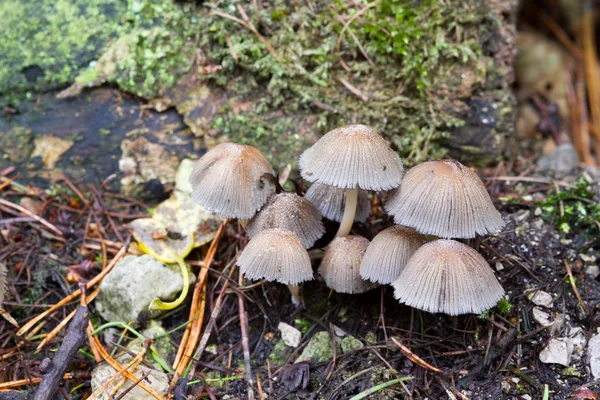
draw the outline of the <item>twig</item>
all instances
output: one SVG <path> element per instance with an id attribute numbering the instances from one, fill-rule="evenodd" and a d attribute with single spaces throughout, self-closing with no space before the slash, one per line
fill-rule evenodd
<path id="1" fill-rule="evenodd" d="M 349 27 L 352 22 L 363 14 L 371 8 L 375 6 L 379 3 L 380 0 L 375 0 L 360 10 L 349 19 L 344 25 L 338 37 L 337 43 L 336 46 L 336 51 L 339 55 L 340 52 L 342 39 L 345 32 Z"/>
<path id="2" fill-rule="evenodd" d="M 597 129 L 592 131 L 592 133 L 600 132 L 600 88 L 598 78 L 596 47 L 594 33 L 594 13 L 590 0 L 584 0 L 584 12 L 582 20 L 582 30 L 581 30 L 583 49 L 586 80 L 588 91 L 588 101 L 592 125 Z M 596 135 L 596 140 L 600 142 L 600 135 Z"/>
<path id="3" fill-rule="evenodd" d="M 442 370 L 428 363 L 413 353 L 410 349 L 403 345 L 400 341 L 393 337 L 391 337 L 392 341 L 399 347 L 401 352 L 408 358 L 413 362 L 430 371 L 439 373 L 443 373 Z"/>
<path id="4" fill-rule="evenodd" d="M 48 400 L 52 398 L 67 368 L 70 361 L 87 339 L 86 334 L 86 329 L 89 319 L 89 312 L 86 307 L 80 306 L 67 330 L 66 336 L 50 364 L 49 370 L 43 375 L 39 386 L 34 396 L 34 400 Z"/>
<path id="5" fill-rule="evenodd" d="M 224 220 L 217 231 L 204 260 L 195 285 L 190 313 L 189 321 L 181 341 L 173 366 L 175 373 L 170 384 L 170 391 L 174 389 L 192 357 L 200 336 L 203 320 L 205 302 L 206 283 L 208 272 L 214 258 L 219 243 L 229 220 Z"/>
<path id="6" fill-rule="evenodd" d="M 28 210 L 22 207 L 11 202 L 7 201 L 3 199 L 0 199 L 0 203 L 6 206 L 17 210 L 21 212 L 34 219 L 51 230 L 58 235 L 63 236 L 63 232 L 50 223 L 44 219 L 34 214 Z"/>
<path id="7" fill-rule="evenodd" d="M 62 306 L 68 303 L 82 294 L 81 289 L 78 289 L 57 303 L 53 306 L 25 324 L 17 333 L 18 336 L 21 336 L 27 332 L 36 324 L 50 314 Z M 108 266 L 95 277 L 86 284 L 86 289 L 89 289 L 101 281 L 116 264 L 125 254 L 130 242 L 130 237 L 128 237 L 123 246 L 115 256 Z"/>
<path id="8" fill-rule="evenodd" d="M 337 77 L 338 81 L 343 85 L 352 93 L 361 99 L 362 101 L 367 102 L 369 99 L 367 95 L 366 95 L 361 91 L 350 83 L 344 78 L 342 77 Z"/>
<path id="9" fill-rule="evenodd" d="M 250 361 L 250 355 L 248 334 L 247 330 L 248 322 L 248 318 L 245 309 L 244 295 L 238 292 L 238 298 L 240 321 L 240 326 L 242 338 L 242 343 L 247 381 L 247 395 L 249 400 L 254 400 L 253 379 Z M 238 282 L 240 287 L 243 287 L 243 275 L 240 271 Z"/>
<path id="10" fill-rule="evenodd" d="M 568 274 L 570 283 L 576 297 L 585 313 L 588 314 L 588 310 L 586 305 L 583 301 L 575 283 L 575 280 L 572 273 L 572 269 L 568 261 L 565 260 L 565 265 L 567 273 Z"/>

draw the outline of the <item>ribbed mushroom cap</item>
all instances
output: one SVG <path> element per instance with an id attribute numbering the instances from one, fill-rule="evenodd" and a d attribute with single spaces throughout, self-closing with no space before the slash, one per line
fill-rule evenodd
<path id="1" fill-rule="evenodd" d="M 395 289 L 395 296 L 399 301 L 415 308 L 434 313 L 442 312 L 451 315 L 471 313 L 479 314 L 492 307 L 503 297 L 504 291 L 486 260 L 476 251 L 470 247 L 457 241 L 440 239 L 425 244 L 418 249 L 409 260 L 400 276 L 392 285 Z"/>
<path id="2" fill-rule="evenodd" d="M 206 209 L 214 212 L 225 218 L 231 218 L 250 219 L 263 205 L 269 196 L 275 192 L 274 171 L 272 167 L 260 151 L 253 147 L 231 143 L 224 143 L 216 146 L 199 159 L 195 165 L 190 176 L 190 182 L 193 188 L 192 197 L 196 202 Z"/>
<path id="3" fill-rule="evenodd" d="M 364 254 L 369 244 L 368 240 L 361 236 L 351 235 L 336 238 L 328 245 L 324 252 L 319 271 L 324 279 L 327 286 L 341 293 L 361 293 L 369 290 L 377 286 L 360 278 L 360 265 Z"/>
<path id="4" fill-rule="evenodd" d="M 346 189 L 342 189 L 332 186 L 317 183 L 313 183 L 308 190 L 304 197 L 313 203 L 320 211 L 323 216 L 333 221 L 341 222 L 345 207 L 347 193 Z M 367 220 L 371 213 L 370 204 L 368 197 L 368 192 L 359 188 L 358 197 L 358 203 L 354 221 L 363 222 Z"/>
<path id="5" fill-rule="evenodd" d="M 2 307 L 7 288 L 7 270 L 6 266 L 2 263 L 0 261 L 0 310 Z"/>
<path id="6" fill-rule="evenodd" d="M 289 231 L 281 229 L 269 229 L 260 232 L 247 244 L 239 258 L 237 264 L 245 277 L 251 280 L 265 279 L 291 285 L 297 285 L 304 281 L 313 280 L 313 273 L 310 258 L 300 239 L 296 235 Z"/>
<path id="7" fill-rule="evenodd" d="M 480 179 L 473 171 L 454 160 L 442 160 L 422 163 L 410 169 L 406 174 L 399 189 L 392 194 L 385 205 L 386 211 L 393 216 L 396 224 L 414 227 L 419 233 L 435 235 L 442 238 L 473 238 L 478 234 L 482 235 L 499 232 L 505 223 L 494 206 L 488 193 Z"/>
<path id="8" fill-rule="evenodd" d="M 362 261 L 360 269 L 360 275 L 364 279 L 383 284 L 389 284 L 393 282 L 398 278 L 409 259 L 413 254 L 425 241 L 424 236 L 418 233 L 412 228 L 397 225 L 386 229 L 377 234 L 368 247 Z"/>
<path id="9" fill-rule="evenodd" d="M 281 193 L 270 197 L 262 210 L 253 217 L 246 226 L 246 231 L 251 239 L 258 233 L 267 229 L 277 228 L 289 230 L 300 238 L 306 248 L 312 247 L 316 241 L 324 234 L 325 230 L 322 223 L 321 214 L 316 206 L 307 199 L 292 193 Z"/>
<path id="10" fill-rule="evenodd" d="M 403 167 L 400 157 L 390 148 L 385 140 L 377 132 L 365 125 L 351 125 L 330 131 L 300 156 L 299 165 L 303 178 L 310 182 L 315 182 L 346 189 L 352 189 L 357 186 L 367 190 L 389 190 L 399 186 L 403 172 Z"/>

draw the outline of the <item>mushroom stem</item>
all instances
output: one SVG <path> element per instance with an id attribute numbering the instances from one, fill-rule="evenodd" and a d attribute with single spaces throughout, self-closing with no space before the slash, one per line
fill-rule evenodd
<path id="1" fill-rule="evenodd" d="M 297 306 L 301 304 L 302 304 L 302 297 L 300 293 L 300 286 L 297 286 L 289 284 L 287 285 L 291 294 L 291 299 L 293 304 Z"/>
<path id="2" fill-rule="evenodd" d="M 358 192 L 359 190 L 358 185 L 354 188 L 346 191 L 346 198 L 345 207 L 341 223 L 335 237 L 341 237 L 346 236 L 350 233 L 354 220 L 357 206 L 358 198 Z"/>

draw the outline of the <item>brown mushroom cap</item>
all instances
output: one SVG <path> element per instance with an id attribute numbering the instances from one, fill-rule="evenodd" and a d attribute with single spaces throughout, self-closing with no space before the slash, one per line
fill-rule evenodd
<path id="1" fill-rule="evenodd" d="M 397 225 L 386 229 L 377 234 L 368 247 L 362 261 L 360 269 L 360 274 L 363 279 L 384 284 L 389 284 L 393 282 L 398 278 L 409 259 L 413 254 L 425 241 L 424 236 L 418 233 L 412 228 Z"/>
<path id="2" fill-rule="evenodd" d="M 341 293 L 361 293 L 369 290 L 377 286 L 360 278 L 360 265 L 364 254 L 369 244 L 368 240 L 361 236 L 351 235 L 336 238 L 328 245 L 324 252 L 319 271 L 324 279 L 327 286 Z"/>
<path id="3" fill-rule="evenodd" d="M 327 185 L 317 183 L 313 183 L 308 190 L 304 197 L 313 203 L 320 211 L 322 215 L 332 221 L 341 222 L 345 207 L 347 190 Z M 370 203 L 368 197 L 368 192 L 359 188 L 358 197 L 358 203 L 354 221 L 365 222 L 369 217 L 371 212 Z"/>
<path id="4" fill-rule="evenodd" d="M 388 145 L 384 138 L 370 127 L 363 125 L 351 125 L 330 131 L 300 156 L 299 165 L 303 178 L 310 182 L 315 182 L 345 189 L 354 189 L 357 185 L 361 188 L 368 190 L 388 190 L 399 187 L 403 172 L 403 166 L 400 158 Z"/>
<path id="5" fill-rule="evenodd" d="M 6 266 L 2 263 L 0 261 L 0 310 L 2 307 L 7 288 L 7 271 L 8 273 Z"/>
<path id="6" fill-rule="evenodd" d="M 265 279 L 291 285 L 297 285 L 304 281 L 313 280 L 313 273 L 310 258 L 302 242 L 296 235 L 289 231 L 281 229 L 269 229 L 260 232 L 247 244 L 239 258 L 237 263 L 245 277 L 251 280 Z"/>
<path id="7" fill-rule="evenodd" d="M 232 143 L 224 143 L 216 146 L 197 161 L 190 176 L 190 182 L 193 188 L 192 197 L 196 202 L 206 209 L 214 212 L 225 218 L 231 218 L 250 219 L 263 205 L 269 196 L 275 192 L 274 171 L 272 167 L 261 152 L 254 147 Z"/>
<path id="8" fill-rule="evenodd" d="M 251 239 L 258 233 L 266 229 L 279 228 L 288 230 L 297 235 L 303 243 L 306 248 L 312 247 L 316 241 L 324 234 L 325 230 L 323 226 L 320 213 L 317 207 L 307 199 L 292 193 L 281 193 L 270 197 L 262 210 L 253 217 L 246 226 L 246 231 Z"/>
<path id="9" fill-rule="evenodd" d="M 409 260 L 400 276 L 392 285 L 395 289 L 395 296 L 399 301 L 415 308 L 434 313 L 442 312 L 451 315 L 471 313 L 479 314 L 492 307 L 503 297 L 504 291 L 486 260 L 476 251 L 470 247 L 457 241 L 440 239 L 425 244 L 418 249 Z"/>
<path id="10" fill-rule="evenodd" d="M 410 169 L 406 174 L 399 189 L 394 192 L 388 199 L 385 206 L 386 211 L 393 216 L 396 224 L 414 227 L 419 233 L 435 235 L 442 238 L 473 238 L 478 234 L 482 235 L 499 232 L 505 223 L 494 206 L 488 193 L 480 179 L 473 171 L 454 160 L 443 160 L 422 163 Z"/>

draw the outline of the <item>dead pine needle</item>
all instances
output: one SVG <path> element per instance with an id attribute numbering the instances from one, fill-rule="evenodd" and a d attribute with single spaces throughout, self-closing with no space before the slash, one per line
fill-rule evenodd
<path id="1" fill-rule="evenodd" d="M 574 278 L 572 273 L 572 269 L 568 261 L 565 260 L 565 266 L 569 279 L 570 284 L 577 299 L 584 312 L 587 314 L 589 312 L 585 303 L 582 299 L 578 289 L 575 282 L 575 278 Z"/>
<path id="2" fill-rule="evenodd" d="M 443 373 L 442 370 L 428 363 L 415 354 L 408 348 L 401 343 L 397 338 L 391 337 L 392 341 L 400 348 L 401 353 L 411 360 L 413 362 L 424 368 L 433 372 L 439 373 Z"/>

